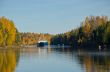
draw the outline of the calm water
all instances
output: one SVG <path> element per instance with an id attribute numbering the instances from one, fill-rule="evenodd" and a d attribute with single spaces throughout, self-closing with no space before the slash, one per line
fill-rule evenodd
<path id="1" fill-rule="evenodd" d="M 24 48 L 22 49 L 0 49 L 0 72 L 110 72 L 110 53 L 108 52 L 87 52 L 79 50 L 77 51 L 73 51 L 72 49 L 66 48 L 35 48 Z"/>

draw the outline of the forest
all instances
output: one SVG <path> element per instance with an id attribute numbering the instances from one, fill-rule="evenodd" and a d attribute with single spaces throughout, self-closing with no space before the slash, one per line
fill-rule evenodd
<path id="1" fill-rule="evenodd" d="M 80 47 L 84 48 L 89 47 L 89 49 L 92 48 L 99 47 L 97 46 L 108 47 L 110 44 L 110 21 L 107 16 L 89 16 L 91 17 L 86 17 L 86 18 L 81 24 L 79 28 L 77 28 L 65 33 L 59 34 L 56 35 L 51 38 L 51 44 L 55 44 L 56 45 L 60 44 L 60 45 L 64 44 L 65 45 L 69 45 L 75 48 Z"/>
<path id="2" fill-rule="evenodd" d="M 36 43 L 40 40 L 47 40 L 49 43 L 50 45 L 51 35 L 49 34 L 38 33 L 34 33 L 26 32 L 28 33 L 23 32 L 25 33 L 21 32 L 20 34 L 21 40 L 20 38 L 21 42 L 19 42 L 23 45 L 33 45 L 38 44 Z"/>
<path id="3" fill-rule="evenodd" d="M 88 18 L 87 16 L 83 22 L 81 22 L 80 27 L 73 29 L 70 31 L 64 33 L 53 35 L 46 33 L 45 34 L 41 33 L 34 33 L 26 32 L 28 33 L 23 32 L 19 32 L 15 26 L 14 22 L 13 21 L 8 19 L 4 17 L 0 17 L 0 46 L 4 46 L 19 45 L 33 45 L 37 44 L 38 41 L 44 39 L 42 40 L 46 40 L 50 43 L 48 44 L 55 45 L 68 45 L 74 47 L 72 48 L 82 47 L 86 47 L 84 48 L 89 47 L 94 48 L 99 46 L 108 47 L 109 47 L 110 43 L 110 21 L 108 17 L 106 16 L 89 16 Z"/>

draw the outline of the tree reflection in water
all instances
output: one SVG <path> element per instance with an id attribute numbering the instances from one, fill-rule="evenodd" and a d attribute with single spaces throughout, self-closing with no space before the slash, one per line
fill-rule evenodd
<path id="1" fill-rule="evenodd" d="M 79 59 L 80 65 L 81 63 L 83 67 L 85 71 L 86 72 L 109 72 L 110 70 L 110 54 L 107 52 L 84 52 L 82 53 L 78 52 L 80 53 L 76 56 L 78 56 L 78 61 Z"/>
<path id="2" fill-rule="evenodd" d="M 73 59 L 73 62 L 75 58 L 77 63 L 78 61 L 78 65 L 79 63 L 80 65 L 85 72 L 110 72 L 110 53 L 108 52 L 103 52 L 105 51 L 100 52 L 96 51 L 98 52 L 93 51 L 95 52 L 85 51 L 75 50 L 75 51 L 70 48 L 65 49 L 61 48 L 63 49 L 51 49 L 47 50 L 50 52 L 53 51 L 62 52 L 60 53 L 68 57 L 65 58 L 68 58 L 71 62 Z"/>
<path id="3" fill-rule="evenodd" d="M 74 51 L 73 49 L 69 48 L 50 48 L 44 49 L 46 48 L 42 49 L 44 48 L 32 48 L 28 49 L 21 49 L 20 51 L 18 50 L 9 49 L 7 50 L 0 50 L 0 72 L 14 72 L 16 67 L 18 67 L 17 64 L 20 57 L 21 60 L 20 56 L 20 52 L 22 57 L 24 55 L 25 58 L 27 54 L 28 56 L 26 57 L 32 56 L 33 60 L 34 58 L 33 57 L 38 57 L 37 59 L 41 58 L 41 60 L 43 56 L 46 57 L 47 55 L 47 58 L 51 58 L 51 56 L 55 56 L 56 59 L 58 56 L 58 60 L 60 57 L 61 62 L 62 60 L 68 63 L 73 64 L 75 63 L 78 64 L 78 69 L 83 69 L 80 71 L 85 72 L 110 72 L 110 53 L 108 52 L 96 52 L 80 51 L 79 50 L 77 51 L 78 50 Z M 22 71 L 24 68 L 21 69 L 21 70 Z M 28 68 L 27 65 L 26 68 Z M 43 59 L 45 59 L 44 57 Z M 36 69 L 35 70 L 36 72 Z"/>
<path id="4" fill-rule="evenodd" d="M 14 72 L 15 69 L 19 59 L 19 53 L 16 51 L 11 49 L 5 50 L 1 49 L 0 52 L 0 72 Z"/>

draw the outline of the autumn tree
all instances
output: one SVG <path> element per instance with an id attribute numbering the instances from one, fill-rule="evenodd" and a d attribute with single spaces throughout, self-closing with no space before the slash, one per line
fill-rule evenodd
<path id="1" fill-rule="evenodd" d="M 5 45 L 9 46 L 14 44 L 16 39 L 16 35 L 17 37 L 16 33 L 16 29 L 13 21 L 10 20 L 4 17 L 1 17 L 0 20 L 0 46 L 7 46 Z"/>
<path id="2" fill-rule="evenodd" d="M 103 46 L 105 45 L 109 45 L 110 43 L 110 19 L 109 21 L 107 16 L 89 16 L 91 17 L 86 17 L 86 19 L 82 22 L 80 27 L 72 30 L 65 33 L 58 34 L 54 35 L 51 39 L 51 43 L 56 45 L 59 44 L 63 44 L 61 43 L 69 45 L 73 47 L 74 46 L 76 47 L 77 46 L 90 48 L 90 46 L 93 48 L 100 46 L 99 45 Z M 66 41 L 68 42 L 65 42 Z"/>

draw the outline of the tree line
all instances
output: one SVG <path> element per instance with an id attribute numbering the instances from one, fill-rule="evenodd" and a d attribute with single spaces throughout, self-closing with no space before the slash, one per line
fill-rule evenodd
<path id="1" fill-rule="evenodd" d="M 88 16 L 90 17 L 86 17 L 84 21 L 81 23 L 80 27 L 74 29 L 70 31 L 64 33 L 53 35 L 46 33 L 47 34 L 41 33 L 34 33 L 26 32 L 28 33 L 19 32 L 15 26 L 14 22 L 13 21 L 8 19 L 4 17 L 0 17 L 0 46 L 4 46 L 19 45 L 31 45 L 35 44 L 40 40 L 46 40 L 50 43 L 48 44 L 57 45 L 69 45 L 73 47 L 77 47 L 78 46 L 83 47 L 87 47 L 91 46 L 93 48 L 92 46 L 96 46 L 96 47 L 100 45 L 101 46 L 109 46 L 110 44 L 110 21 L 107 16 Z"/>
<path id="2" fill-rule="evenodd" d="M 26 32 L 28 33 L 23 32 L 25 33 L 21 32 L 20 34 L 21 40 L 21 45 L 33 45 L 37 44 L 39 40 L 47 40 L 49 43 L 50 44 L 51 35 L 47 33 L 46 34 L 40 33 L 34 33 Z"/>
<path id="3" fill-rule="evenodd" d="M 26 32 L 28 33 L 24 32 L 19 32 L 15 26 L 15 25 L 13 21 L 8 19 L 9 18 L 4 17 L 0 17 L 0 45 L 1 47 L 4 46 L 21 45 L 31 45 L 38 44 L 36 43 L 40 40 L 47 40 L 49 43 L 50 45 L 51 34 L 45 33 L 46 34 L 42 33 L 34 33 Z"/>
<path id="4" fill-rule="evenodd" d="M 58 45 L 58 44 L 60 45 L 64 44 L 65 45 L 69 45 L 73 47 L 78 47 L 76 46 L 85 47 L 92 47 L 90 48 L 101 46 L 105 46 L 105 47 L 110 45 L 110 21 L 107 16 L 89 16 L 91 17 L 86 17 L 86 19 L 82 22 L 80 27 L 72 30 L 68 32 L 60 34 L 54 35 L 51 39 L 51 44 Z"/>

